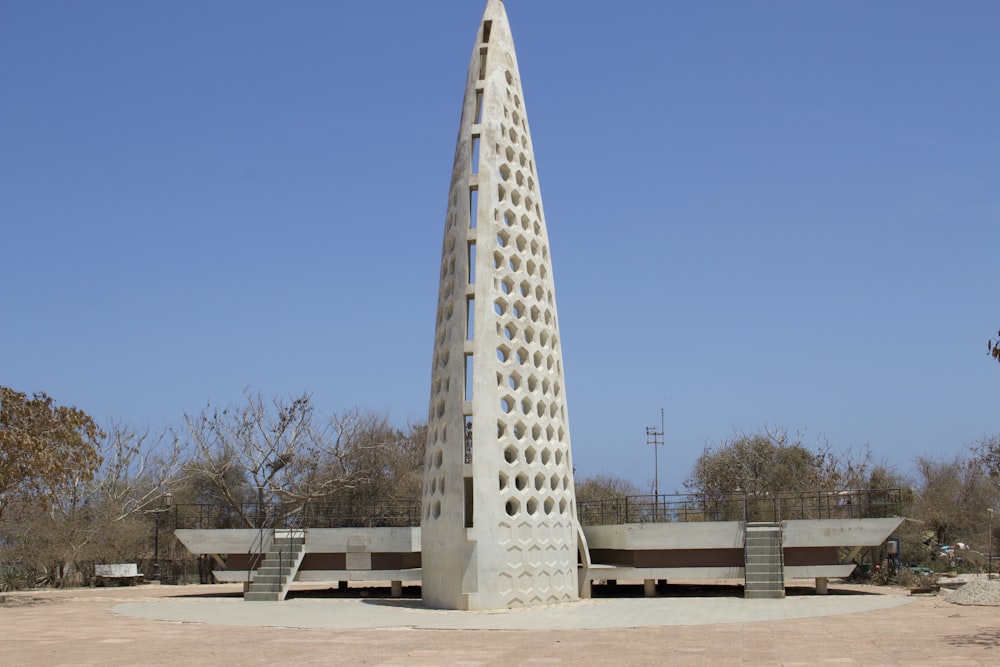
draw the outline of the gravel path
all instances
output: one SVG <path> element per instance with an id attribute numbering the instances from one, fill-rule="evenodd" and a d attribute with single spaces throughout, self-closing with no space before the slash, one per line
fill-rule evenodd
<path id="1" fill-rule="evenodd" d="M 981 579 L 972 581 L 959 587 L 946 595 L 945 599 L 949 602 L 961 605 L 994 606 L 1000 606 L 1000 581 L 986 580 Z"/>

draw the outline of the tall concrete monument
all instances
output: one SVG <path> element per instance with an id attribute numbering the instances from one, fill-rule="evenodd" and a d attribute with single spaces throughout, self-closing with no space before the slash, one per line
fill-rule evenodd
<path id="1" fill-rule="evenodd" d="M 422 505 L 421 537 L 424 604 L 432 607 L 456 609 L 491 609 L 547 604 L 578 599 L 577 562 L 578 535 L 563 368 L 549 246 L 530 132 L 512 36 L 502 0 L 488 0 L 469 66 L 446 215 L 440 277 Z"/>

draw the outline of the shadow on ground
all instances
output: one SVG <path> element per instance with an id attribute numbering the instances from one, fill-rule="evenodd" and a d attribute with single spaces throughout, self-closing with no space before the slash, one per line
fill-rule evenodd
<path id="1" fill-rule="evenodd" d="M 736 584 L 667 584 L 657 584 L 656 589 L 658 597 L 693 598 L 733 597 L 741 599 L 744 595 L 744 586 Z M 640 584 L 605 584 L 593 586 L 592 597 L 599 599 L 644 597 L 644 587 Z M 785 591 L 786 597 L 815 596 L 815 588 L 806 586 L 786 586 Z M 864 591 L 830 588 L 828 594 L 832 596 L 879 595 L 873 591 Z"/>
<path id="2" fill-rule="evenodd" d="M 331 587 L 324 589 L 296 590 L 290 591 L 286 599 L 356 599 L 388 600 L 395 601 L 401 598 L 392 598 L 390 587 L 378 587 L 348 588 L 344 589 Z M 402 590 L 402 600 L 421 599 L 421 586 L 404 586 Z"/>
<path id="3" fill-rule="evenodd" d="M 216 599 L 239 598 L 243 597 L 242 591 L 236 592 L 217 592 L 195 593 L 190 593 L 180 594 L 172 597 L 180 598 L 203 599 Z"/>
<path id="4" fill-rule="evenodd" d="M 401 598 L 393 598 L 389 587 L 374 587 L 334 587 L 292 590 L 288 594 L 286 599 L 363 599 L 382 604 L 397 605 L 402 600 L 421 600 L 421 586 L 404 586 Z M 676 598 L 743 598 L 744 586 L 732 584 L 661 584 L 656 587 L 657 597 Z M 594 584 L 591 595 L 595 599 L 636 598 L 645 597 L 643 584 Z M 189 593 L 176 596 L 180 598 L 242 598 L 242 592 L 214 592 L 210 593 Z M 863 596 L 880 595 L 875 591 L 866 591 L 830 588 L 829 596 Z M 786 589 L 786 597 L 815 596 L 815 588 L 789 585 Z"/>
<path id="5" fill-rule="evenodd" d="M 944 641 L 953 646 L 958 647 L 977 646 L 990 649 L 1000 648 L 1000 630 L 989 630 L 972 634 L 954 635 L 946 637 Z"/>

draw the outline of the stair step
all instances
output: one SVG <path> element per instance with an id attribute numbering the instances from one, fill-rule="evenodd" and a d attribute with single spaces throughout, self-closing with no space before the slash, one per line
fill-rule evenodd
<path id="1" fill-rule="evenodd" d="M 244 594 L 244 601 L 280 601 L 280 596 L 279 592 L 256 592 L 250 591 Z"/>
<path id="2" fill-rule="evenodd" d="M 283 601 L 291 582 L 294 580 L 305 553 L 305 529 L 274 529 L 271 535 L 271 540 L 267 552 L 259 555 L 259 565 L 247 590 L 243 598 L 248 601 Z"/>
<path id="3" fill-rule="evenodd" d="M 277 560 L 282 557 L 287 560 L 291 557 L 294 556 L 303 551 L 301 544 L 299 548 L 291 549 L 272 549 L 265 554 L 265 558 Z"/>
<path id="4" fill-rule="evenodd" d="M 773 546 L 768 546 L 764 547 L 760 546 L 749 546 L 745 547 L 745 551 L 747 554 L 763 556 L 777 556 L 782 551 L 775 545 Z"/>
<path id="5" fill-rule="evenodd" d="M 776 599 L 785 597 L 784 582 L 782 532 L 780 524 L 748 524 L 745 529 L 744 538 L 744 597 L 756 599 Z"/>
<path id="6" fill-rule="evenodd" d="M 275 538 L 295 537 L 300 538 L 304 538 L 305 530 L 301 528 L 279 528 L 274 530 L 274 534 Z"/>

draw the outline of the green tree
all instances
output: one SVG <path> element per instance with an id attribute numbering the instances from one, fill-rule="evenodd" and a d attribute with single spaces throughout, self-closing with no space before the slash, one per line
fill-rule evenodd
<path id="1" fill-rule="evenodd" d="M 595 476 L 577 479 L 574 484 L 575 496 L 577 502 L 601 501 L 606 500 L 623 499 L 627 496 L 637 496 L 643 493 L 639 487 L 630 481 L 618 476 L 605 474 L 600 474 Z"/>
<path id="2" fill-rule="evenodd" d="M 707 448 L 697 461 L 685 484 L 690 493 L 695 494 L 709 516 L 737 519 L 745 512 L 762 518 L 780 515 L 785 518 L 805 518 L 821 516 L 845 515 L 886 516 L 899 514 L 901 495 L 897 490 L 902 486 L 902 477 L 888 465 L 873 463 L 870 449 L 837 451 L 823 440 L 813 450 L 805 446 L 798 436 L 792 441 L 784 430 L 765 430 L 751 434 L 742 434 L 714 448 Z"/>
<path id="3" fill-rule="evenodd" d="M 980 460 L 959 456 L 949 460 L 922 458 L 917 459 L 918 476 L 914 512 L 917 518 L 922 521 L 923 530 L 932 532 L 936 543 L 945 544 L 961 541 L 972 544 L 984 552 L 988 541 L 987 534 L 989 524 L 987 508 L 996 508 L 1000 497 L 1000 491 L 990 478 L 989 470 L 985 468 Z"/>
<path id="4" fill-rule="evenodd" d="M 813 452 L 798 441 L 791 442 L 785 432 L 778 430 L 739 435 L 715 448 L 707 448 L 698 459 L 692 472 L 685 482 L 685 487 L 691 492 L 714 497 L 735 493 L 743 493 L 749 496 L 775 495 L 781 493 L 828 488 L 832 485 L 826 470 L 826 451 Z"/>
<path id="5" fill-rule="evenodd" d="M 604 474 L 575 480 L 574 487 L 578 517 L 583 524 L 630 523 L 640 522 L 644 511 L 653 508 L 648 499 L 641 498 L 642 490 L 633 483 L 619 476 Z M 634 496 L 630 502 L 625 499 L 630 496 Z"/>
<path id="6" fill-rule="evenodd" d="M 83 483 L 91 480 L 101 463 L 100 440 L 105 436 L 88 415 L 75 407 L 59 406 L 45 393 L 37 393 L 30 397 L 7 387 L 0 387 L 0 516 L 12 501 L 28 501 L 46 509 L 65 494 L 71 494 Z"/>
<path id="7" fill-rule="evenodd" d="M 898 472 L 886 463 L 873 461 L 870 449 L 866 446 L 858 450 L 850 449 L 838 451 L 823 439 L 812 449 L 803 444 L 799 435 L 792 441 L 785 431 L 779 429 L 739 435 L 717 447 L 705 449 L 684 484 L 691 493 L 714 495 L 736 493 L 758 496 L 817 491 L 836 492 L 842 491 L 899 488 L 904 480 Z"/>

